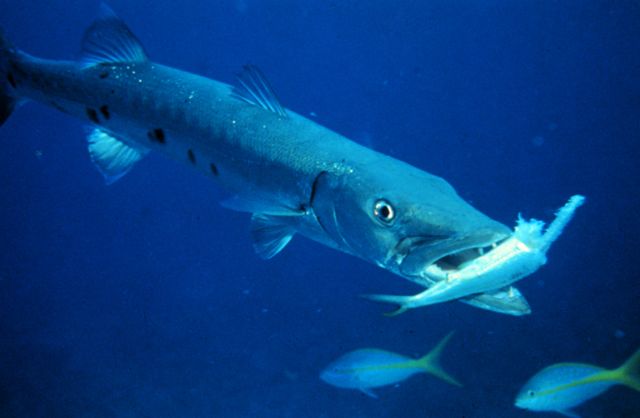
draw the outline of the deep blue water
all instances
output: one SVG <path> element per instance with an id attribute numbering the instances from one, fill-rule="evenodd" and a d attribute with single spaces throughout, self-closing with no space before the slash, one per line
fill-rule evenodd
<path id="1" fill-rule="evenodd" d="M 117 184 L 107 187 L 88 159 L 82 122 L 33 102 L 21 107 L 0 130 L 0 417 L 534 417 L 511 406 L 519 387 L 540 368 L 563 360 L 616 367 L 640 346 L 640 301 L 638 237 L 640 233 L 640 4 L 630 1 L 339 1 L 247 0 L 155 2 L 113 0 L 110 5 L 128 22 L 155 61 L 228 82 L 244 63 L 258 64 L 269 77 L 284 105 L 341 133 L 449 180 L 463 197 L 493 218 L 512 226 L 517 214 L 549 220 L 571 194 L 584 193 L 588 201 L 550 252 L 548 265 L 518 285 L 532 305 L 533 315 L 516 319 L 453 302 L 415 310 L 391 319 L 381 315 L 388 307 L 358 299 L 358 294 L 416 292 L 418 288 L 377 267 L 298 237 L 277 257 L 265 263 L 252 253 L 247 216 L 220 208 L 224 192 L 185 165 L 152 154 Z M 458 331 L 443 356 L 444 367 L 464 383 L 462 390 L 425 375 L 377 391 L 379 399 L 325 385 L 317 376 L 323 367 L 348 350 L 370 346 L 414 356 L 422 355 L 450 330 Z M 0 24 L 15 44 L 37 57 L 76 58 L 83 31 L 95 15 L 98 2 L 74 0 L 0 1 Z M 578 408 L 584 417 L 640 417 L 640 394 L 619 386 Z"/>

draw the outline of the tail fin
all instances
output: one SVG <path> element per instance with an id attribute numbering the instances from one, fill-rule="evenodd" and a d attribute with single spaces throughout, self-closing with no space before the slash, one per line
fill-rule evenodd
<path id="1" fill-rule="evenodd" d="M 9 70 L 9 61 L 15 53 L 14 48 L 4 35 L 4 32 L 0 28 L 0 127 L 8 119 L 14 108 L 16 103 L 16 99 L 10 95 L 10 90 L 15 87 L 15 81 Z"/>
<path id="2" fill-rule="evenodd" d="M 640 391 L 640 349 L 638 349 L 624 364 L 614 371 L 619 382 L 630 387 L 636 391 Z"/>
<path id="3" fill-rule="evenodd" d="M 392 303 L 398 305 L 398 308 L 390 312 L 389 312 L 383 314 L 388 317 L 393 317 L 401 314 L 405 312 L 411 308 L 406 307 L 406 303 L 408 296 L 393 295 L 373 294 L 364 294 L 360 297 L 370 300 L 378 302 Z"/>
<path id="4" fill-rule="evenodd" d="M 427 354 L 418 360 L 417 359 L 418 366 L 424 368 L 425 372 L 429 373 L 453 385 L 461 387 L 462 384 L 446 372 L 442 368 L 439 362 L 441 354 L 444 348 L 455 332 L 451 332 L 439 342 L 438 345 Z"/>

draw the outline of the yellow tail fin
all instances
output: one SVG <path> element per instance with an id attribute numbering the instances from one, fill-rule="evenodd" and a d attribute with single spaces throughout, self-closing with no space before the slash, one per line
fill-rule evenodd
<path id="1" fill-rule="evenodd" d="M 451 332 L 439 342 L 437 346 L 424 356 L 416 361 L 418 366 L 422 368 L 427 372 L 453 385 L 462 387 L 462 384 L 442 369 L 439 362 L 441 354 L 444 348 L 455 332 Z"/>
<path id="2" fill-rule="evenodd" d="M 614 371 L 615 375 L 619 382 L 632 388 L 636 390 L 636 391 L 640 391 L 640 349 L 638 349 L 624 364 Z"/>

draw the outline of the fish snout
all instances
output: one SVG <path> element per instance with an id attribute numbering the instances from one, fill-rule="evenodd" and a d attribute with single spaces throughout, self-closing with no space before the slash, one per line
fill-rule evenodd
<path id="1" fill-rule="evenodd" d="M 520 390 L 514 402 L 515 406 L 521 409 L 532 410 L 536 410 L 539 409 L 535 407 L 536 397 L 536 391 L 529 387 L 525 387 Z"/>

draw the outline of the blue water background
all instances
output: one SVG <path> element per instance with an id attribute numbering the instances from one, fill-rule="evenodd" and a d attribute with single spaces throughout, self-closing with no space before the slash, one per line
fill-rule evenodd
<path id="1" fill-rule="evenodd" d="M 561 361 L 579 361 L 614 368 L 640 347 L 639 224 L 640 202 L 640 4 L 630 1 L 325 1 L 257 0 L 157 2 L 113 0 L 110 5 L 128 22 L 155 61 L 228 82 L 244 63 L 258 64 L 269 77 L 284 105 L 341 133 L 449 180 L 464 198 L 495 219 L 512 226 L 517 214 L 549 220 L 571 194 L 584 193 L 588 201 L 550 252 L 548 265 L 518 285 L 533 307 L 533 314 L 519 319 L 451 303 L 415 310 L 393 319 L 381 315 L 388 307 L 357 298 L 361 293 L 412 293 L 417 287 L 377 267 L 298 237 L 274 260 L 263 262 L 252 253 L 247 216 L 220 208 L 224 192 L 185 165 L 152 154 L 117 184 L 107 187 L 87 157 L 84 123 L 33 102 L 21 107 L 0 130 L 0 417 L 535 417 L 511 405 L 520 386 L 542 367 Z M 444 354 L 443 366 L 465 384 L 461 389 L 424 375 L 377 391 L 380 399 L 326 385 L 317 378 L 321 369 L 345 351 L 374 346 L 417 357 L 452 329 L 457 333 Z M 82 33 L 97 11 L 98 2 L 59 0 L 0 1 L 0 24 L 17 46 L 39 57 L 76 58 Z M 617 387 L 578 409 L 586 417 L 640 417 L 640 393 Z"/>

